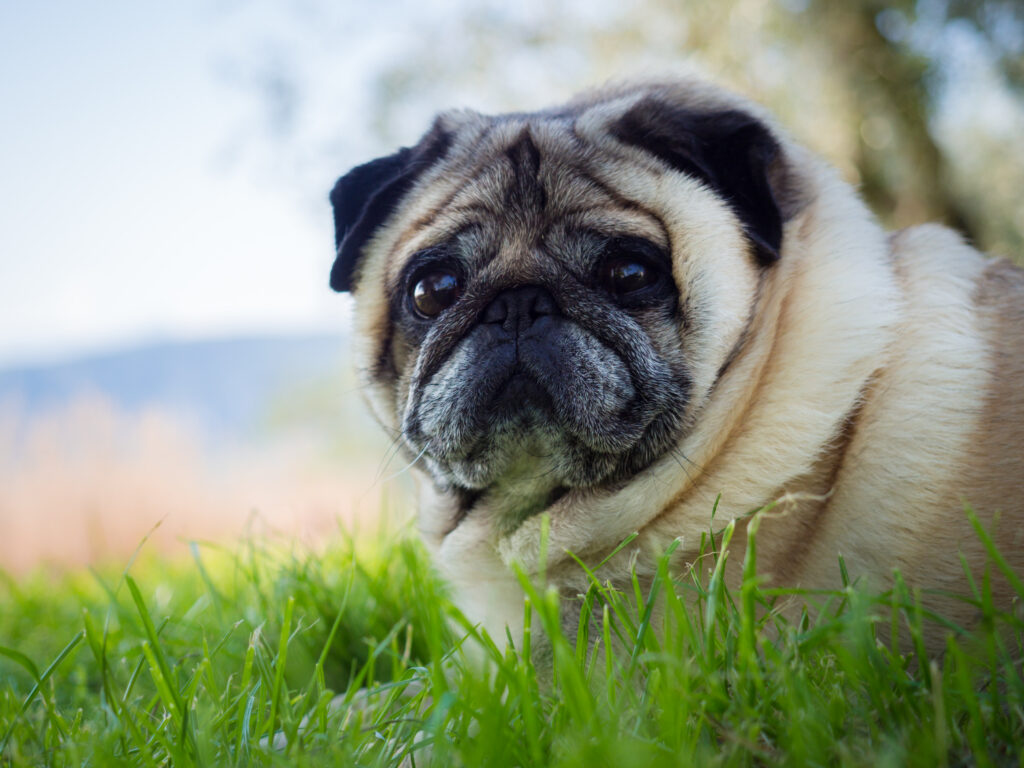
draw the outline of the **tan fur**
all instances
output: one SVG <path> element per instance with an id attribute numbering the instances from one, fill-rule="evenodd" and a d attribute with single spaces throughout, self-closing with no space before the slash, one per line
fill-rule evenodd
<path id="1" fill-rule="evenodd" d="M 1004 262 L 988 261 L 941 226 L 923 226 L 887 237 L 850 187 L 822 162 L 782 137 L 786 165 L 776 191 L 790 211 L 781 260 L 762 272 L 754 266 L 733 212 L 707 186 L 608 136 L 608 125 L 641 97 L 652 93 L 695 108 L 741 108 L 766 119 L 758 109 L 702 83 L 683 82 L 615 88 L 586 95 L 573 103 L 575 137 L 558 120 L 527 116 L 496 124 L 471 113 L 451 113 L 441 120 L 459 133 L 452 157 L 430 171 L 367 247 L 357 302 L 361 368 L 370 372 L 389 335 L 389 298 L 407 258 L 471 222 L 503 227 L 504 245 L 484 269 L 492 282 L 530 279 L 535 222 L 505 219 L 498 202 L 510 174 L 498 159 L 502 148 L 526 131 L 547 158 L 563 158 L 564 165 L 548 164 L 542 182 L 557 209 L 550 219 L 577 227 L 598 220 L 671 247 L 680 300 L 702 313 L 700 329 L 679 328 L 693 367 L 693 396 L 688 408 L 696 426 L 666 455 L 620 487 L 572 490 L 548 508 L 547 573 L 569 595 L 584 582 L 568 552 L 598 563 L 627 535 L 639 532 L 634 544 L 606 565 L 601 576 L 626 584 L 631 565 L 649 574 L 656 557 L 680 537 L 679 566 L 691 563 L 717 497 L 719 524 L 785 498 L 760 525 L 760 569 L 776 583 L 812 588 L 838 586 L 841 554 L 851 575 L 883 588 L 897 567 L 916 586 L 965 593 L 960 552 L 980 575 L 986 558 L 963 513 L 967 503 L 978 512 L 1018 574 L 1024 564 L 1024 273 Z M 510 530 L 501 504 L 477 507 L 453 528 L 454 502 L 424 478 L 420 480 L 420 528 L 467 613 L 499 639 L 522 623 L 522 595 L 509 566 L 514 562 L 533 572 L 540 570 L 542 515 L 531 516 Z M 395 344 L 390 353 L 400 378 L 387 386 L 368 374 L 371 405 L 383 424 L 396 431 L 411 387 L 415 350 Z M 951 598 L 931 595 L 928 603 L 956 621 L 971 623 L 971 611 Z M 734 543 L 732 578 L 736 577 L 746 531 L 741 522 Z M 1005 603 L 1009 595 L 1003 579 L 995 578 L 992 591 Z"/>

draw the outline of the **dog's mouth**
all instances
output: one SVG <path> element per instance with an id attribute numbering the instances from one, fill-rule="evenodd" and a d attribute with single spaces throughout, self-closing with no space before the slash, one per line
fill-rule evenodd
<path id="1" fill-rule="evenodd" d="M 421 386 L 412 386 L 403 428 L 411 450 L 423 455 L 435 476 L 446 484 L 477 490 L 500 486 L 505 489 L 511 476 L 531 485 L 534 491 L 594 486 L 636 471 L 668 448 L 670 431 L 654 424 L 667 419 L 678 427 L 678 415 L 672 408 L 685 398 L 666 371 L 635 370 L 628 357 L 576 323 L 558 317 L 543 320 L 543 333 L 524 335 L 513 341 L 496 340 L 492 328 L 474 328 L 454 346 L 447 358 Z M 647 353 L 642 359 L 647 363 L 656 356 Z"/>
<path id="2" fill-rule="evenodd" d="M 537 412 L 542 418 L 545 414 L 550 417 L 553 413 L 552 395 L 546 387 L 540 383 L 536 377 L 518 365 L 513 368 L 507 380 L 497 390 L 488 408 L 492 418 L 499 420 L 514 418 L 524 412 Z"/>
<path id="3" fill-rule="evenodd" d="M 451 315 L 435 323 L 419 349 L 405 404 L 401 430 L 410 450 L 425 460 L 439 486 L 474 491 L 493 489 L 512 494 L 527 485 L 534 495 L 561 487 L 591 487 L 635 473 L 665 452 L 679 435 L 690 382 L 684 370 L 671 368 L 634 312 L 608 306 L 604 312 L 587 312 L 587 303 L 535 284 L 507 288 L 474 304 L 453 307 Z"/>
<path id="4" fill-rule="evenodd" d="M 559 444 L 565 438 L 565 430 L 561 428 L 554 410 L 554 396 L 550 389 L 529 373 L 517 367 L 512 370 L 506 381 L 498 386 L 489 402 L 482 405 L 480 427 L 475 439 L 471 438 L 462 452 L 449 456 L 448 464 L 456 467 L 489 466 L 499 475 L 502 463 L 515 463 L 518 454 L 525 454 L 539 463 L 565 451 Z"/>

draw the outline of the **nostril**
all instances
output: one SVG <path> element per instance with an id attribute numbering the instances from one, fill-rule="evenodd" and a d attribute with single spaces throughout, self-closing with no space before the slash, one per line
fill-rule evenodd
<path id="1" fill-rule="evenodd" d="M 557 307 L 552 296 L 546 291 L 542 289 L 538 289 L 530 308 L 530 316 L 534 318 L 542 316 L 555 314 L 557 311 Z"/>
<path id="2" fill-rule="evenodd" d="M 503 296 L 499 296 L 486 307 L 480 320 L 485 323 L 502 323 L 508 317 L 508 305 Z"/>
<path id="3" fill-rule="evenodd" d="M 505 290 L 498 294 L 483 311 L 480 316 L 480 321 L 484 323 L 508 325 L 509 329 L 527 326 L 539 317 L 557 314 L 558 306 L 550 293 L 540 286 L 529 285 Z"/>

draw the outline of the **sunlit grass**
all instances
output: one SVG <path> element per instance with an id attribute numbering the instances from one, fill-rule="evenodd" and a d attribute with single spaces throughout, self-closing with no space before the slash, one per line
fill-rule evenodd
<path id="1" fill-rule="evenodd" d="M 723 560 L 707 557 L 711 570 L 670 577 L 665 553 L 655 581 L 615 592 L 595 574 L 582 601 L 580 629 L 562 634 L 557 595 L 523 577 L 529 631 L 506 651 L 476 631 L 452 605 L 416 541 L 394 533 L 339 539 L 325 555 L 251 541 L 232 551 L 196 545 L 190 563 L 141 558 L 127 570 L 0 582 L 0 763 L 37 766 L 428 765 L 446 766 L 897 765 L 1019 764 L 1024 746 L 1024 682 L 1020 669 L 1022 621 L 993 607 L 991 579 L 1007 578 L 1022 596 L 1021 582 L 990 545 L 991 568 L 970 576 L 981 628 L 970 638 L 948 627 L 947 651 L 938 659 L 926 656 L 921 637 L 935 626 L 900 579 L 887 594 L 868 595 L 853 587 L 811 596 L 759 586 L 754 548 L 747 546 L 742 588 L 731 592 L 723 582 Z M 551 638 L 551 662 L 533 664 L 528 650 L 543 634 Z M 814 599 L 817 611 L 779 611 L 781 603 Z M 729 525 L 703 542 L 709 553 L 732 534 Z M 900 651 L 881 638 L 896 634 Z"/>

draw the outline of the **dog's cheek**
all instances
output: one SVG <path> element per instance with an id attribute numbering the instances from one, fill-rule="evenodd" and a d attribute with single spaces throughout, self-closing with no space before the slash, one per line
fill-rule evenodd
<path id="1" fill-rule="evenodd" d="M 416 437 L 425 440 L 430 440 L 434 451 L 443 456 L 450 456 L 473 427 L 479 408 L 473 406 L 474 396 L 479 388 L 469 360 L 466 344 L 458 346 L 437 372 L 426 382 L 422 384 L 416 414 L 411 414 L 422 433 Z"/>
<path id="2" fill-rule="evenodd" d="M 687 324 L 681 312 L 669 313 L 659 308 L 653 308 L 637 316 L 637 321 L 648 338 L 653 349 L 661 359 L 665 361 L 676 375 L 687 373 L 687 362 L 685 350 L 685 343 Z"/>
<path id="3" fill-rule="evenodd" d="M 392 336 L 392 341 L 390 353 L 390 362 L 393 369 L 401 378 L 407 377 L 415 367 L 418 348 L 412 344 L 401 330 L 395 330 Z"/>
<path id="4" fill-rule="evenodd" d="M 394 336 L 390 353 L 391 362 L 397 374 L 393 389 L 397 418 L 400 425 L 404 422 L 407 410 L 409 406 L 413 375 L 415 371 L 419 350 L 398 330 Z"/>

